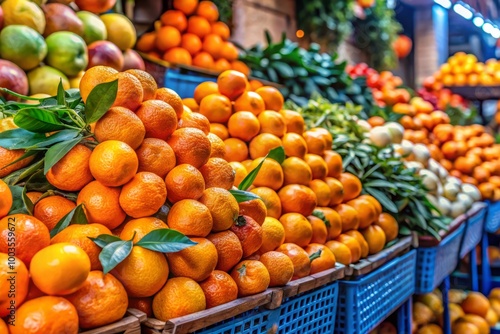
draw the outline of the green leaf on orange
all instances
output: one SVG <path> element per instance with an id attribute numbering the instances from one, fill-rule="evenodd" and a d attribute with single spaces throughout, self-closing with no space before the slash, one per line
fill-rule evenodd
<path id="1" fill-rule="evenodd" d="M 87 219 L 84 213 L 83 204 L 80 204 L 63 217 L 50 232 L 50 237 L 52 238 L 72 223 L 83 224 L 88 224 Z"/>
<path id="2" fill-rule="evenodd" d="M 197 244 L 197 243 L 193 241 L 180 232 L 170 229 L 157 229 L 150 232 L 143 237 L 136 245 L 154 251 L 165 253 L 171 253 L 179 251 Z"/>
<path id="3" fill-rule="evenodd" d="M 270 158 L 276 160 L 280 165 L 285 159 L 285 154 L 283 146 L 279 146 L 269 151 L 269 152 L 255 168 L 251 171 L 248 174 L 241 182 L 238 187 L 239 190 L 246 190 L 252 185 L 260 170 L 266 158 Z"/>
<path id="4" fill-rule="evenodd" d="M 88 97 L 86 101 L 85 115 L 86 123 L 89 124 L 98 121 L 109 109 L 113 104 L 116 98 L 118 89 L 118 80 L 116 80 L 109 82 L 102 83 L 93 88 Z"/>
<path id="5" fill-rule="evenodd" d="M 31 107 L 29 108 L 24 108 L 18 111 L 13 118 L 14 122 L 18 127 L 32 132 L 45 134 L 45 133 L 62 130 L 70 127 L 62 122 L 58 116 L 54 113 L 37 107 Z"/>
<path id="6" fill-rule="evenodd" d="M 239 203 L 244 202 L 255 199 L 260 199 L 260 197 L 254 193 L 237 189 L 231 189 L 229 191 L 237 201 Z"/>
<path id="7" fill-rule="evenodd" d="M 120 240 L 107 244 L 102 250 L 99 255 L 99 259 L 103 267 L 104 274 L 108 273 L 129 256 L 132 250 L 133 246 L 132 241 L 126 241 Z"/>
<path id="8" fill-rule="evenodd" d="M 45 155 L 44 174 L 47 174 L 50 168 L 56 164 L 60 160 L 73 148 L 81 141 L 81 136 L 67 141 L 58 143 L 54 145 L 48 149 Z"/>
<path id="9" fill-rule="evenodd" d="M 100 247 L 103 248 L 107 245 L 114 242 L 123 240 L 118 237 L 113 235 L 103 234 L 101 234 L 95 238 L 91 237 L 87 237 L 95 243 Z"/>

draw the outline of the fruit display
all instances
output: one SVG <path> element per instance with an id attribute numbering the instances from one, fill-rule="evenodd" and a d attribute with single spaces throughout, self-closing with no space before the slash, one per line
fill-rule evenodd
<path id="1" fill-rule="evenodd" d="M 125 16 L 118 13 L 105 13 L 115 5 L 116 0 L 98 2 L 86 0 L 76 1 L 75 6 L 70 2 L 37 3 L 26 0 L 6 0 L 1 3 L 4 20 L 4 24 L 0 31 L 0 81 L 4 87 L 24 95 L 46 94 L 50 96 L 56 95 L 59 82 L 61 81 L 64 89 L 77 88 L 85 70 L 98 65 L 110 66 L 119 71 L 130 69 L 144 69 L 144 61 L 132 48 L 136 41 L 136 31 L 131 21 Z M 3 96 L 9 98 L 13 96 Z"/>
<path id="2" fill-rule="evenodd" d="M 249 68 L 242 62 L 238 60 L 238 49 L 230 40 L 230 28 L 223 22 L 219 20 L 219 12 L 217 7 L 212 1 L 192 1 L 174 0 L 172 8 L 162 14 L 159 21 L 155 22 L 155 29 L 140 36 L 136 45 L 136 49 L 156 59 L 162 59 L 170 63 L 194 66 L 218 72 L 233 69 L 241 72 L 248 76 L 250 72 Z"/>

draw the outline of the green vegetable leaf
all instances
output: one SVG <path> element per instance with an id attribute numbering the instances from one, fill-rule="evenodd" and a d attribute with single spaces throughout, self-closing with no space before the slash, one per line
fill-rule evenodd
<path id="1" fill-rule="evenodd" d="M 85 113 L 86 123 L 89 124 L 98 121 L 109 109 L 113 104 L 116 98 L 117 93 L 118 89 L 118 79 L 110 82 L 106 82 L 98 85 L 91 91 L 87 99 L 86 104 Z"/>
<path id="2" fill-rule="evenodd" d="M 234 196 L 238 203 L 244 202 L 255 199 L 259 199 L 261 198 L 257 195 L 251 192 L 237 189 L 230 189 L 229 192 Z"/>
<path id="3" fill-rule="evenodd" d="M 8 149 L 23 149 L 31 146 L 44 140 L 47 138 L 44 134 L 32 132 L 21 128 L 16 128 L 18 129 L 13 129 L 2 132 L 0 132 L 0 147 Z"/>
<path id="4" fill-rule="evenodd" d="M 77 206 L 62 218 L 50 232 L 50 237 L 52 238 L 60 232 L 67 227 L 73 222 L 79 224 L 88 224 L 87 219 L 84 212 L 83 205 L 82 203 Z"/>
<path id="5" fill-rule="evenodd" d="M 66 105 L 65 95 L 65 91 L 62 83 L 62 79 L 60 79 L 57 90 L 57 101 L 58 105 Z"/>
<path id="6" fill-rule="evenodd" d="M 64 142 L 59 143 L 54 145 L 47 150 L 45 157 L 44 170 L 44 174 L 47 174 L 50 168 L 56 164 L 60 160 L 73 148 L 81 141 L 80 137 Z"/>
<path id="7" fill-rule="evenodd" d="M 56 114 L 46 110 L 35 107 L 30 108 L 25 108 L 18 111 L 15 115 L 13 119 L 15 124 L 19 127 L 32 132 L 39 133 L 44 133 L 62 130 L 69 126 L 63 123 Z"/>
<path id="8" fill-rule="evenodd" d="M 95 238 L 91 237 L 87 237 L 95 243 L 100 247 L 103 248 L 107 245 L 114 242 L 123 240 L 118 237 L 113 235 L 104 234 L 101 234 Z"/>
<path id="9" fill-rule="evenodd" d="M 177 252 L 197 244 L 183 234 L 175 230 L 171 229 L 158 229 L 150 232 L 143 237 L 136 245 L 151 250 L 164 253 L 170 253 Z"/>
<path id="10" fill-rule="evenodd" d="M 132 251 L 133 245 L 132 241 L 116 241 L 106 245 L 102 250 L 99 255 L 99 259 L 103 267 L 104 274 L 106 274 L 116 267 L 120 263 L 128 257 Z"/>
<path id="11" fill-rule="evenodd" d="M 383 180 L 374 180 L 364 184 L 365 187 L 385 188 L 395 188 L 395 186 L 393 183 Z"/>
<path id="12" fill-rule="evenodd" d="M 398 213 L 398 209 L 395 203 L 390 200 L 388 196 L 384 193 L 376 189 L 367 187 L 363 188 L 371 195 L 376 198 L 385 209 L 390 212 L 394 213 Z"/>

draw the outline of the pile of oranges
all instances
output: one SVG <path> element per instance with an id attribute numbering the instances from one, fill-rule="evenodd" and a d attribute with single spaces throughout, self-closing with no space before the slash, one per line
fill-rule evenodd
<path id="1" fill-rule="evenodd" d="M 142 35 L 136 44 L 136 48 L 154 58 L 161 59 L 171 63 L 189 65 L 220 72 L 231 69 L 237 70 L 249 76 L 250 70 L 243 62 L 237 60 L 238 56 L 238 50 L 234 44 L 229 41 L 230 31 L 226 24 L 218 20 L 219 14 L 217 6 L 212 1 L 184 0 L 173 0 L 173 9 L 167 11 L 161 15 L 160 20 L 155 26 L 156 30 Z"/>

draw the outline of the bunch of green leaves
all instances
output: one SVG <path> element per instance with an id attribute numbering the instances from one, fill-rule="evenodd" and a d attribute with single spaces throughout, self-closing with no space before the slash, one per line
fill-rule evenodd
<path id="1" fill-rule="evenodd" d="M 468 108 L 460 106 L 455 107 L 449 104 L 447 104 L 444 111 L 450 118 L 450 123 L 453 125 L 457 125 L 464 126 L 474 124 L 481 123 L 478 117 L 477 109 L 472 105 Z"/>
<path id="2" fill-rule="evenodd" d="M 298 28 L 303 30 L 307 38 L 312 41 L 322 42 L 328 45 L 330 49 L 337 49 L 340 44 L 352 33 L 352 24 L 351 22 L 354 18 L 354 10 L 355 0 L 339 0 L 335 1 L 323 0 L 300 0 L 296 2 L 297 22 Z"/>
<path id="3" fill-rule="evenodd" d="M 213 2 L 217 5 L 219 12 L 219 20 L 225 23 L 229 26 L 232 26 L 233 10 L 232 8 L 234 0 L 213 0 Z"/>
<path id="4" fill-rule="evenodd" d="M 312 43 L 307 50 L 298 46 L 298 44 L 289 40 L 283 35 L 281 41 L 277 43 L 273 43 L 268 32 L 266 32 L 267 48 L 257 45 L 244 51 L 240 58 L 251 68 L 253 76 L 283 85 L 280 89 L 284 96 L 299 105 L 305 105 L 312 95 L 319 93 L 331 102 L 344 104 L 350 102 L 362 106 L 363 111 L 366 115 L 372 108 L 376 108 L 371 91 L 367 86 L 365 77 L 353 79 L 345 72 L 347 62 L 339 62 L 336 54 L 321 53 L 319 44 Z"/>
<path id="5" fill-rule="evenodd" d="M 357 18 L 353 21 L 354 31 L 354 43 L 356 47 L 364 52 L 368 57 L 370 67 L 374 68 L 380 71 L 394 69 L 397 65 L 398 60 L 393 48 L 393 44 L 402 28 L 396 19 L 394 10 L 387 7 L 387 1 L 383 0 L 376 0 L 373 7 L 365 9 L 365 18 Z"/>
<path id="6" fill-rule="evenodd" d="M 330 131 L 334 139 L 332 148 L 342 156 L 344 171 L 354 174 L 360 179 L 363 185 L 363 193 L 373 196 L 380 202 L 384 210 L 394 216 L 400 223 L 400 235 L 408 235 L 413 231 L 420 235 L 430 235 L 440 240 L 439 231 L 447 229 L 450 222 L 448 218 L 431 214 L 437 209 L 425 198 L 428 191 L 423 184 L 421 177 L 415 174 L 413 170 L 406 168 L 402 159 L 394 153 L 392 147 L 382 148 L 373 145 L 366 137 L 366 130 L 356 123 L 361 108 L 348 104 L 344 106 L 332 103 L 321 97 L 315 97 L 308 105 L 302 108 L 295 108 L 304 118 L 308 128 L 323 127 Z"/>

